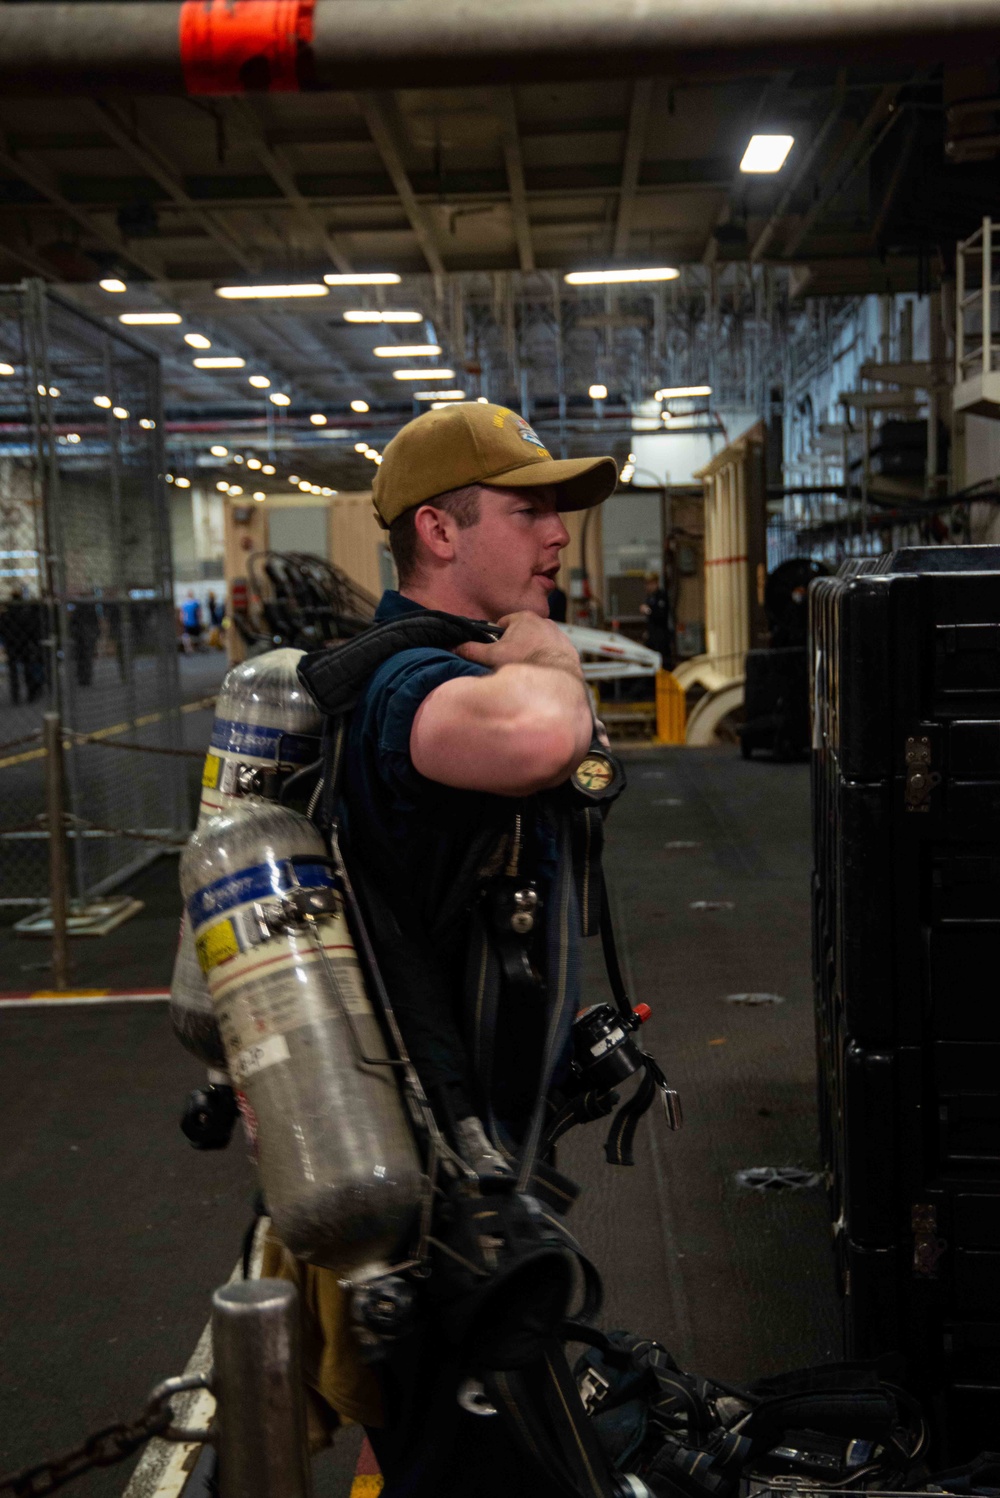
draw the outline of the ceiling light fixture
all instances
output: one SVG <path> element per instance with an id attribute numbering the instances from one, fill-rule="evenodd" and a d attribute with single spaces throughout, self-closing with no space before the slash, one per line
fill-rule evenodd
<path id="1" fill-rule="evenodd" d="M 93 398 L 93 403 L 103 409 L 110 409 L 112 405 L 111 399 L 105 395 L 98 395 Z"/>
<path id="2" fill-rule="evenodd" d="M 455 374 L 452 369 L 435 369 L 414 370 L 404 369 L 393 371 L 393 377 L 398 380 L 451 380 L 455 378 Z"/>
<path id="3" fill-rule="evenodd" d="M 244 462 L 244 458 L 240 455 L 234 455 L 232 461 L 236 464 L 242 465 Z"/>
<path id="4" fill-rule="evenodd" d="M 225 480 L 221 480 L 216 483 L 216 489 L 221 492 L 228 492 L 229 488 L 229 483 Z"/>
<path id="5" fill-rule="evenodd" d="M 484 404 L 489 404 L 488 398 L 484 396 L 477 397 L 477 403 Z"/>
<path id="6" fill-rule="evenodd" d="M 228 456 L 228 449 L 226 446 L 219 444 L 215 444 L 210 447 L 209 451 L 212 456 L 221 458 Z"/>
<path id="7" fill-rule="evenodd" d="M 336 492 L 332 488 L 326 487 L 322 487 L 322 495 L 325 497 L 330 497 Z"/>
<path id="8" fill-rule="evenodd" d="M 265 500 L 266 496 L 265 491 L 255 491 L 252 498 L 256 501 L 261 501 Z"/>
<path id="9" fill-rule="evenodd" d="M 778 135 L 756 134 L 751 137 L 740 163 L 740 172 L 748 174 L 772 174 L 778 172 L 783 166 L 794 143 L 794 137 L 790 135 Z"/>
<path id="10" fill-rule="evenodd" d="M 365 457 L 373 461 L 378 455 L 377 450 L 369 446 L 365 451 Z"/>
<path id="11" fill-rule="evenodd" d="M 327 287 L 316 283 L 248 286 L 227 286 L 216 288 L 216 295 L 222 298 L 235 300 L 250 299 L 308 297 L 321 297 L 329 295 Z"/>
<path id="12" fill-rule="evenodd" d="M 459 401 L 465 399 L 465 392 L 461 390 L 431 390 L 414 392 L 414 400 L 430 400 L 445 403 L 451 401 Z"/>
<path id="13" fill-rule="evenodd" d="M 359 413 L 367 413 L 370 409 L 369 405 L 366 401 L 359 399 L 350 401 L 350 407 L 352 411 Z"/>
<path id="14" fill-rule="evenodd" d="M 400 324 L 409 323 L 417 323 L 423 321 L 423 314 L 417 311 L 391 310 L 360 310 L 349 310 L 343 313 L 344 320 L 350 323 L 396 323 Z"/>
<path id="15" fill-rule="evenodd" d="M 232 497 L 237 497 L 243 494 L 244 491 L 240 485 L 230 484 L 228 488 L 228 494 Z"/>
<path id="16" fill-rule="evenodd" d="M 591 399 L 597 401 L 606 399 L 608 395 L 608 390 L 606 386 L 602 384 L 596 383 L 589 387 L 588 394 Z"/>
<path id="17" fill-rule="evenodd" d="M 354 448 L 355 452 L 360 453 L 365 453 L 368 449 L 368 445 L 366 442 L 363 441 L 355 443 Z"/>
<path id="18" fill-rule="evenodd" d="M 640 269 L 610 269 L 569 272 L 563 278 L 568 285 L 589 285 L 673 280 L 679 277 L 680 271 L 674 267 L 660 267 Z"/>
<path id="19" fill-rule="evenodd" d="M 120 279 L 115 277 L 109 277 L 100 280 L 99 285 L 102 290 L 109 293 L 123 293 L 127 291 L 126 283 Z"/>
<path id="20" fill-rule="evenodd" d="M 191 347 L 204 350 L 212 347 L 211 340 L 204 335 L 199 333 L 191 332 L 184 335 L 184 341 Z"/>
<path id="21" fill-rule="evenodd" d="M 295 475 L 290 475 L 288 482 L 293 485 L 298 485 L 300 481 L 299 477 Z"/>
<path id="22" fill-rule="evenodd" d="M 191 488 L 191 480 L 185 477 L 180 477 L 175 480 L 176 486 L 183 489 Z"/>
<path id="23" fill-rule="evenodd" d="M 246 466 L 251 470 L 258 470 L 262 468 L 262 462 L 258 459 L 253 457 L 248 459 Z"/>
<path id="24" fill-rule="evenodd" d="M 5 362 L 0 362 L 0 376 L 6 377 L 13 376 L 15 372 L 14 366 Z"/>
<path id="25" fill-rule="evenodd" d="M 112 414 L 120 420 L 128 419 L 129 413 L 126 408 L 119 406 L 112 407 Z"/>
<path id="26" fill-rule="evenodd" d="M 321 413 L 312 413 L 309 419 L 312 424 L 319 427 L 327 425 L 327 417 Z"/>
<path id="27" fill-rule="evenodd" d="M 421 345 L 396 345 L 375 347 L 372 351 L 375 356 L 381 358 L 404 357 L 431 357 L 439 355 L 442 351 L 440 346 L 436 344 L 425 344 Z"/>
<path id="28" fill-rule="evenodd" d="M 712 387 L 706 384 L 665 388 L 657 391 L 654 398 L 658 401 L 674 399 L 692 398 L 710 396 L 712 392 Z"/>
<path id="29" fill-rule="evenodd" d="M 390 272 L 369 272 L 371 273 L 325 274 L 323 279 L 327 286 L 387 285 L 399 284 L 401 280 L 400 275 Z"/>
<path id="30" fill-rule="evenodd" d="M 143 430 L 154 430 L 156 426 L 155 421 L 149 418 L 140 418 L 139 425 Z"/>
<path id="31" fill-rule="evenodd" d="M 275 466 L 271 464 L 265 464 L 262 469 L 262 473 L 269 476 L 273 476 L 276 472 Z"/>
<path id="32" fill-rule="evenodd" d="M 298 488 L 303 492 L 310 492 L 312 487 L 310 481 L 302 480 L 298 482 Z"/>
<path id="33" fill-rule="evenodd" d="M 315 484 L 310 484 L 309 489 L 311 495 L 320 496 L 322 491 L 320 486 Z"/>
<path id="34" fill-rule="evenodd" d="M 291 403 L 291 398 L 286 394 L 278 392 L 273 392 L 269 397 L 270 401 L 277 406 L 282 407 L 288 407 Z"/>
<path id="35" fill-rule="evenodd" d="M 164 476 L 166 483 L 170 484 L 174 483 L 174 474 L 167 472 Z"/>
<path id="36" fill-rule="evenodd" d="M 119 320 L 122 324 L 132 326 L 177 325 L 183 320 L 180 314 L 173 312 L 150 312 L 132 312 L 120 314 Z"/>
<path id="37" fill-rule="evenodd" d="M 193 360 L 194 367 L 203 370 L 232 369 L 239 369 L 245 367 L 246 361 L 240 356 L 209 356 L 207 357 L 198 357 Z"/>
<path id="38" fill-rule="evenodd" d="M 255 388 L 260 389 L 269 389 L 271 382 L 268 377 L 261 375 L 251 375 L 249 378 L 249 384 Z"/>

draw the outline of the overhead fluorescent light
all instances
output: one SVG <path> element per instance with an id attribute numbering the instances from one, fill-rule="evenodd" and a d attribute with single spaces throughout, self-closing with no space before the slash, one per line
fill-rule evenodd
<path id="1" fill-rule="evenodd" d="M 252 470 L 258 470 L 262 469 L 262 463 L 258 458 L 252 457 L 247 459 L 246 466 Z"/>
<path id="2" fill-rule="evenodd" d="M 211 341 L 205 335 L 194 332 L 190 332 L 184 335 L 184 341 L 191 347 L 199 349 L 207 349 L 212 346 Z"/>
<path id="3" fill-rule="evenodd" d="M 110 409 L 112 406 L 112 400 L 106 395 L 98 395 L 93 398 L 93 403 L 97 406 L 103 409 Z"/>
<path id="4" fill-rule="evenodd" d="M 416 323 L 423 320 L 423 314 L 417 311 L 389 310 L 348 310 L 343 313 L 344 321 L 351 323 Z"/>
<path id="5" fill-rule="evenodd" d="M 325 274 L 323 278 L 327 286 L 385 285 L 398 284 L 401 279 L 400 275 L 390 272 L 370 272 L 372 273 Z"/>
<path id="6" fill-rule="evenodd" d="M 228 456 L 228 448 L 220 444 L 213 444 L 209 450 L 211 455 L 215 457 L 222 458 Z"/>
<path id="7" fill-rule="evenodd" d="M 775 173 L 781 169 L 794 143 L 794 137 L 790 135 L 775 135 L 755 134 L 750 139 L 740 164 L 740 172 L 762 174 Z"/>
<path id="8" fill-rule="evenodd" d="M 370 409 L 369 405 L 366 401 L 359 399 L 355 399 L 350 402 L 350 407 L 352 411 L 359 413 L 367 413 Z"/>
<path id="9" fill-rule="evenodd" d="M 429 357 L 438 356 L 442 351 L 440 346 L 436 344 L 425 344 L 421 345 L 400 345 L 375 347 L 372 352 L 377 357 L 383 358 L 402 357 Z"/>
<path id="10" fill-rule="evenodd" d="M 225 480 L 221 480 L 216 482 L 216 489 L 221 492 L 228 492 L 229 488 L 229 482 Z"/>
<path id="11" fill-rule="evenodd" d="M 269 400 L 276 405 L 281 407 L 285 407 L 291 405 L 291 399 L 287 394 L 276 392 L 269 395 Z"/>
<path id="12" fill-rule="evenodd" d="M 610 269 L 570 272 L 563 278 L 568 285 L 588 285 L 653 281 L 664 281 L 678 278 L 680 271 L 673 267 L 657 267 L 659 268 L 629 269 L 614 268 Z"/>
<path id="13" fill-rule="evenodd" d="M 321 413 L 312 413 L 309 417 L 311 424 L 320 427 L 327 425 L 327 417 Z"/>
<path id="14" fill-rule="evenodd" d="M 127 420 L 130 414 L 126 408 L 119 406 L 114 406 L 112 409 L 112 413 L 118 420 Z"/>
<path id="15" fill-rule="evenodd" d="M 303 492 L 310 492 L 312 487 L 311 482 L 306 480 L 300 480 L 297 487 Z"/>
<path id="16" fill-rule="evenodd" d="M 394 378 L 398 380 L 427 380 L 438 379 L 451 380 L 455 378 L 454 370 L 448 369 L 434 369 L 412 370 L 402 369 L 393 371 Z"/>
<path id="17" fill-rule="evenodd" d="M 232 497 L 237 497 L 243 494 L 243 489 L 240 485 L 230 484 L 228 487 L 228 494 Z"/>
<path id="18" fill-rule="evenodd" d="M 139 423 L 140 428 L 147 430 L 154 430 L 156 426 L 155 420 L 148 418 L 140 418 Z"/>
<path id="19" fill-rule="evenodd" d="M 265 464 L 261 470 L 263 474 L 270 476 L 274 475 L 276 472 L 275 466 L 271 464 Z"/>
<path id="20" fill-rule="evenodd" d="M 193 360 L 194 367 L 203 370 L 239 369 L 245 367 L 245 360 L 237 356 L 207 356 L 205 357 L 198 357 Z"/>
<path id="21" fill-rule="evenodd" d="M 438 402 L 460 401 L 465 399 L 465 391 L 455 389 L 450 391 L 444 390 L 438 390 L 414 392 L 414 400 L 430 400 Z"/>
<path id="22" fill-rule="evenodd" d="M 119 278 L 113 277 L 109 277 L 100 280 L 99 284 L 100 288 L 109 293 L 123 293 L 127 291 L 126 283 Z"/>
<path id="23" fill-rule="evenodd" d="M 179 477 L 174 480 L 177 487 L 183 489 L 191 488 L 191 481 L 186 477 Z"/>
<path id="24" fill-rule="evenodd" d="M 262 375 L 257 374 L 249 376 L 249 384 L 255 388 L 262 389 L 268 389 L 271 383 L 270 379 Z"/>
<path id="25" fill-rule="evenodd" d="M 151 311 L 124 313 L 119 315 L 119 320 L 122 324 L 135 326 L 150 325 L 171 325 L 181 323 L 183 319 L 180 314 L 172 312 L 155 312 Z"/>
<path id="26" fill-rule="evenodd" d="M 696 385 L 665 388 L 657 391 L 654 398 L 658 401 L 687 398 L 706 397 L 712 395 L 712 386 L 706 385 Z"/>
<path id="27" fill-rule="evenodd" d="M 329 295 L 327 287 L 314 283 L 247 286 L 228 286 L 216 288 L 216 295 L 226 299 L 252 299 L 275 298 L 316 297 Z"/>
<path id="28" fill-rule="evenodd" d="M 608 392 L 607 388 L 604 384 L 595 383 L 590 386 L 588 392 L 589 397 L 594 400 L 602 400 L 607 398 Z"/>
<path id="29" fill-rule="evenodd" d="M 368 450 L 368 443 L 363 441 L 355 443 L 354 448 L 355 452 L 364 453 Z"/>
<path id="30" fill-rule="evenodd" d="M 266 499 L 266 495 L 264 491 L 257 491 L 253 493 L 253 499 L 256 501 L 262 501 Z"/>
<path id="31" fill-rule="evenodd" d="M 0 376 L 7 377 L 13 376 L 15 372 L 15 366 L 5 362 L 0 362 Z"/>

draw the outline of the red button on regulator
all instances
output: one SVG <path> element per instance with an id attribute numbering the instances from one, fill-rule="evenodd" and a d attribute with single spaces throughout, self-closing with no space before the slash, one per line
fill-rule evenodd
<path id="1" fill-rule="evenodd" d="M 633 1007 L 633 1013 L 641 1025 L 650 1019 L 652 1012 L 650 1006 L 644 1003 L 641 1003 Z"/>

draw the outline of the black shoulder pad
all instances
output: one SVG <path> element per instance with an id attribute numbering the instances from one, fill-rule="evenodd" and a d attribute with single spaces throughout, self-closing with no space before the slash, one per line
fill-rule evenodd
<path id="1" fill-rule="evenodd" d="M 374 625 L 355 638 L 305 655 L 297 667 L 299 679 L 321 711 L 331 716 L 352 708 L 367 680 L 383 662 L 402 650 L 420 647 L 450 649 L 469 641 L 493 643 L 499 635 L 487 625 L 440 611 L 425 610 Z"/>

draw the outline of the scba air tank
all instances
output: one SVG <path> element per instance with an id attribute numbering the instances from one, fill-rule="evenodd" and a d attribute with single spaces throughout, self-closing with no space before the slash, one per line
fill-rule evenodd
<path id="1" fill-rule="evenodd" d="M 249 793 L 274 799 L 284 776 L 315 761 L 319 757 L 320 713 L 297 679 L 297 665 L 304 652 L 285 647 L 255 657 L 229 670 L 220 688 L 210 745 L 203 769 L 199 824 Z M 171 985 L 170 1017 L 175 1033 L 184 1046 L 211 1067 L 225 1067 L 224 1053 L 208 990 L 196 956 L 186 911 L 182 919 Z"/>
<path id="2" fill-rule="evenodd" d="M 421 1167 L 393 1069 L 360 1058 L 388 1059 L 384 1038 L 367 994 L 338 888 L 319 834 L 306 817 L 253 797 L 206 821 L 191 839 L 181 863 L 182 889 L 240 1105 L 256 1140 L 263 1196 L 279 1237 L 294 1254 L 357 1281 L 385 1271 L 403 1250 L 422 1196 Z"/>

